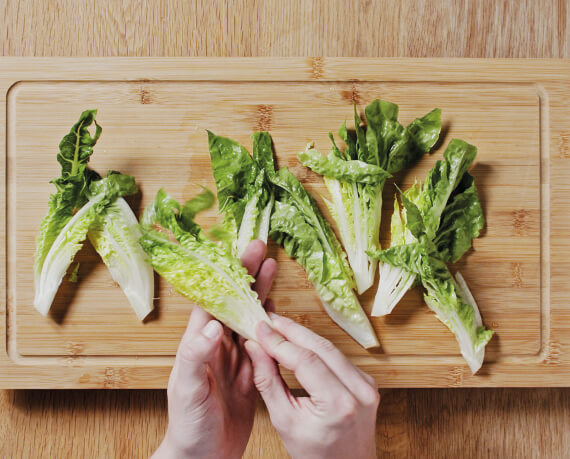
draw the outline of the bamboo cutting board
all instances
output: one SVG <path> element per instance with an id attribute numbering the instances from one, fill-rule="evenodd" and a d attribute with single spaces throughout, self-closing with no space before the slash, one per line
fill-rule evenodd
<path id="1" fill-rule="evenodd" d="M 48 317 L 43 317 L 33 309 L 33 256 L 38 226 L 47 209 L 51 179 L 60 174 L 56 156 L 59 141 L 85 109 L 96 108 L 103 133 L 90 163 L 100 174 L 112 169 L 136 176 L 142 194 L 129 202 L 138 214 L 161 186 L 179 200 L 189 199 L 203 186 L 215 189 L 211 174 L 205 129 L 233 138 L 251 149 L 250 133 L 266 129 L 272 134 L 280 167 L 287 164 L 319 201 L 327 194 L 321 178 L 299 164 L 295 155 L 311 140 L 323 152 L 329 151 L 328 131 L 336 131 L 344 119 L 351 120 L 353 102 L 361 109 L 376 97 L 398 103 L 403 125 L 435 107 L 441 107 L 444 127 L 436 150 L 385 186 L 381 238 L 387 242 L 395 183 L 404 188 L 425 175 L 454 136 L 475 144 L 479 151 L 473 170 L 488 224 L 473 248 L 452 270 L 460 270 L 478 302 L 485 324 L 497 332 L 487 347 L 485 364 L 477 376 L 472 376 L 459 353 L 455 338 L 424 305 L 419 289 L 409 292 L 388 318 L 372 318 L 383 348 L 366 352 L 329 319 L 302 269 L 272 243 L 268 253 L 279 261 L 279 271 L 272 294 L 278 310 L 333 341 L 349 357 L 385 387 L 494 386 L 564 386 L 570 384 L 570 297 L 566 273 L 570 272 L 569 214 L 570 132 L 570 65 L 568 61 L 312 58 L 267 59 L 203 58 L 32 59 L 10 58 L 0 60 L 0 137 L 6 140 L 1 162 L 1 243 L 0 286 L 4 300 L 1 306 L 0 387 L 87 388 L 165 388 L 176 349 L 193 306 L 157 276 L 155 314 L 141 324 L 88 242 L 76 259 L 81 262 L 78 285 L 64 280 Z M 198 219 L 205 227 L 212 226 L 218 218 L 213 208 Z M 376 286 L 360 297 L 365 310 L 370 311 Z"/>

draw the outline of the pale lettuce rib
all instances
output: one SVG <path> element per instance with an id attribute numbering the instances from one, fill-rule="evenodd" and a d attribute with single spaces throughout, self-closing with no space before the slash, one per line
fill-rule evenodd
<path id="1" fill-rule="evenodd" d="M 142 235 L 138 226 L 138 222 L 132 210 L 123 198 L 119 198 L 110 205 L 103 214 L 99 216 L 89 230 L 88 235 L 90 241 L 107 266 L 114 281 L 118 283 L 136 314 L 139 320 L 143 320 L 153 309 L 154 281 L 152 267 L 148 264 L 146 255 L 138 241 Z"/>

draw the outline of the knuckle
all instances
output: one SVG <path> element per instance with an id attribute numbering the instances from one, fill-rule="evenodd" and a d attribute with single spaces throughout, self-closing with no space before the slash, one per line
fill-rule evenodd
<path id="1" fill-rule="evenodd" d="M 320 360 L 317 354 L 314 352 L 308 349 L 303 348 L 300 352 L 298 358 L 298 365 L 301 366 L 306 366 L 310 367 L 314 365 Z"/>
<path id="2" fill-rule="evenodd" d="M 364 405 L 368 407 L 378 407 L 380 400 L 380 396 L 379 391 L 371 387 L 363 389 L 361 394 L 362 400 Z"/>
<path id="3" fill-rule="evenodd" d="M 266 393 L 270 391 L 273 385 L 273 378 L 266 376 L 268 375 L 259 374 L 255 374 L 253 380 L 255 386 L 260 393 Z"/>
<path id="4" fill-rule="evenodd" d="M 375 388 L 376 387 L 376 383 L 373 377 L 363 372 L 365 380 L 369 383 L 367 384 L 369 384 Z"/>
<path id="5" fill-rule="evenodd" d="M 345 424 L 353 422 L 357 416 L 358 412 L 358 402 L 353 396 L 349 394 L 345 394 L 344 396 L 339 397 L 339 399 L 337 411 L 338 415 L 337 420 L 339 424 Z"/>
<path id="6" fill-rule="evenodd" d="M 316 340 L 315 347 L 317 351 L 317 352 L 321 352 L 329 354 L 330 353 L 334 353 L 338 350 L 337 349 L 332 342 L 325 338 L 321 337 L 320 337 Z"/>
<path id="7" fill-rule="evenodd" d="M 272 348 L 276 349 L 281 348 L 286 344 L 287 340 L 283 337 L 279 335 L 276 335 L 270 343 Z"/>

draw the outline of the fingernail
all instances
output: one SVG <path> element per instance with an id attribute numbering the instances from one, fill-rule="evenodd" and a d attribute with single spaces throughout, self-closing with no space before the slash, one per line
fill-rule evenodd
<path id="1" fill-rule="evenodd" d="M 221 327 L 220 326 L 218 322 L 214 320 L 212 320 L 207 323 L 205 327 L 203 328 L 202 333 L 205 337 L 209 339 L 213 339 L 217 337 L 219 335 Z"/>
<path id="2" fill-rule="evenodd" d="M 273 332 L 272 328 L 265 322 L 263 321 L 258 325 L 257 334 L 263 336 L 270 336 Z"/>

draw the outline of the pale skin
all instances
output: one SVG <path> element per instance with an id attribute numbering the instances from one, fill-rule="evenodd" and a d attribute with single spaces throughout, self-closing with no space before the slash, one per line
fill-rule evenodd
<path id="1" fill-rule="evenodd" d="M 244 341 L 198 307 L 194 308 L 186 331 L 181 341 L 168 385 L 169 424 L 163 441 L 153 458 L 238 458 L 242 456 L 251 433 L 257 393 L 261 395 L 268 409 L 271 421 L 280 435 L 287 450 L 293 458 L 375 458 L 375 420 L 380 399 L 374 380 L 356 367 L 330 342 L 291 320 L 272 313 L 272 303 L 266 300 L 276 272 L 276 262 L 265 258 L 265 243 L 253 241 L 242 256 L 242 263 L 256 280 L 253 287 L 270 312 L 273 328 L 261 322 L 257 327 L 257 341 Z M 307 397 L 294 397 L 279 373 L 278 364 L 292 371 L 307 393 Z"/>

